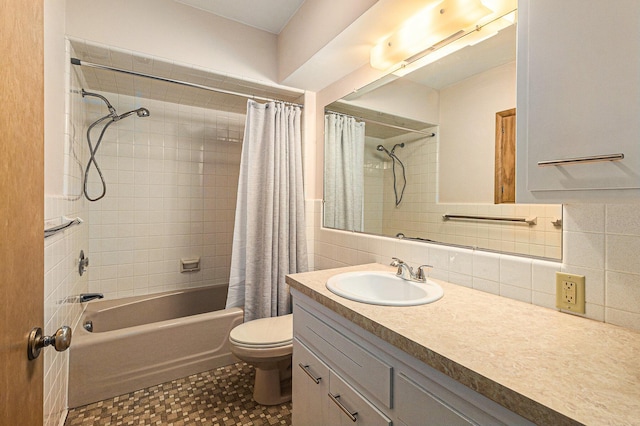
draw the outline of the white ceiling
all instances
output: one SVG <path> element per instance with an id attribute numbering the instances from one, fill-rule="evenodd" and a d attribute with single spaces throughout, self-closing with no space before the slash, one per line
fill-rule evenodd
<path id="1" fill-rule="evenodd" d="M 194 0 L 174 0 L 180 3 L 199 9 L 275 34 L 278 35 L 305 0 Z"/>

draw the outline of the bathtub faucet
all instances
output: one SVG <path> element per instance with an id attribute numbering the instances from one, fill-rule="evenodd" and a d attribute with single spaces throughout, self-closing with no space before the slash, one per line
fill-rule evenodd
<path id="1" fill-rule="evenodd" d="M 80 302 L 87 302 L 96 299 L 101 299 L 104 297 L 102 293 L 83 293 L 85 294 L 80 294 L 79 297 Z"/>

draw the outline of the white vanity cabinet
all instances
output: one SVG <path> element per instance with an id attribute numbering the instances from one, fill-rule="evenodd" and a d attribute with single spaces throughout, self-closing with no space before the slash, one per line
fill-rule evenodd
<path id="1" fill-rule="evenodd" d="M 594 0 L 518 0 L 517 115 L 517 202 L 559 202 L 577 200 L 622 199 L 640 196 L 640 2 L 636 0 L 620 0 L 613 2 Z"/>
<path id="2" fill-rule="evenodd" d="M 294 300 L 293 395 L 293 426 L 326 425 L 350 425 L 354 424 L 382 426 L 401 425 L 528 425 L 532 423 L 448 377 L 350 322 L 292 288 Z"/>

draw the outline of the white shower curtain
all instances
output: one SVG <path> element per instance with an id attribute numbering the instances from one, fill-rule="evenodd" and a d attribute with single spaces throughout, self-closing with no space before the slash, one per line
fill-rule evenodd
<path id="1" fill-rule="evenodd" d="M 325 114 L 325 163 L 324 214 L 324 226 L 334 228 L 358 231 L 363 231 L 364 173 L 363 175 L 364 164 L 365 122 L 356 122 L 355 118 L 339 114 Z"/>
<path id="2" fill-rule="evenodd" d="M 245 306 L 245 321 L 266 317 L 283 315 L 292 312 L 289 289 L 285 281 L 285 274 L 308 271 L 305 231 L 300 119 L 301 108 L 274 102 L 263 105 L 249 99 L 247 106 L 246 124 L 241 159 L 227 307 Z"/>

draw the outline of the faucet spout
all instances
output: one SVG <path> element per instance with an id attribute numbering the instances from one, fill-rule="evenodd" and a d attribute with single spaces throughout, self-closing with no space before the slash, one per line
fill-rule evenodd
<path id="1" fill-rule="evenodd" d="M 96 299 L 101 299 L 104 297 L 102 293 L 85 293 L 79 295 L 79 301 L 83 303 L 86 302 Z"/>
<path id="2" fill-rule="evenodd" d="M 398 268 L 396 275 L 403 279 L 416 282 L 426 282 L 426 276 L 425 272 L 423 268 L 430 267 L 432 266 L 428 265 L 421 265 L 418 269 L 417 273 L 414 272 L 411 266 L 410 266 L 400 259 L 394 257 L 390 265 Z"/>

